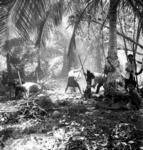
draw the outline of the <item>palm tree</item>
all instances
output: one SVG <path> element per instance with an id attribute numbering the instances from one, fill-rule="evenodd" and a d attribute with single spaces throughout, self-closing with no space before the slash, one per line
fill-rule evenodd
<path id="1" fill-rule="evenodd" d="M 41 40 L 42 30 L 48 19 L 48 22 L 52 22 L 52 24 L 54 24 L 58 25 L 62 17 L 63 11 L 63 6 L 66 5 L 73 9 L 74 15 L 72 15 L 76 18 L 74 22 L 74 28 L 69 47 L 68 57 L 72 53 L 75 48 L 75 38 L 77 31 L 80 27 L 81 23 L 85 22 L 92 23 L 92 21 L 97 19 L 97 14 L 101 9 L 104 4 L 104 9 L 102 10 L 105 15 L 105 20 L 102 20 L 103 24 L 102 25 L 103 28 L 108 19 L 109 21 L 109 43 L 108 56 L 112 59 L 114 65 L 118 63 L 114 63 L 118 60 L 117 55 L 116 29 L 117 19 L 117 10 L 119 10 L 119 6 L 126 7 L 127 7 L 133 11 L 139 19 L 141 23 L 141 27 L 143 30 L 142 20 L 143 8 L 143 4 L 142 0 L 137 0 L 139 1 L 133 0 L 109 0 L 111 1 L 105 0 L 80 0 L 76 1 L 70 0 L 66 1 L 62 0 L 57 1 L 55 0 L 28 0 L 30 1 L 24 0 L 12 0 L 13 3 L 12 8 L 13 12 L 12 14 L 12 18 L 13 22 L 19 31 L 19 33 L 24 39 L 28 39 L 30 33 L 33 29 L 37 28 L 39 32 L 39 34 L 38 32 L 39 38 L 37 38 L 37 44 L 38 46 Z M 4 2 L 0 3 L 0 6 L 5 6 L 5 7 L 9 6 L 10 2 L 10 1 L 7 0 L 4 4 Z M 76 8 L 74 4 L 77 4 L 78 2 L 78 7 L 79 9 Z M 0 32 L 2 31 L 2 26 L 0 26 L 1 29 Z M 8 11 L 9 13 L 9 9 L 7 9 Z M 2 17 L 1 22 L 3 19 Z M 72 9 L 67 9 L 70 10 Z"/>
<path id="2" fill-rule="evenodd" d="M 79 24 L 84 21 L 92 23 L 93 19 L 95 23 L 96 22 L 99 22 L 97 21 L 97 17 L 95 14 L 99 11 L 98 7 L 101 8 L 102 8 L 104 4 L 105 11 L 104 9 L 102 9 L 103 13 L 107 12 L 105 19 L 106 20 L 102 20 L 103 24 L 102 25 L 103 28 L 105 24 L 105 21 L 106 23 L 108 18 L 109 22 L 109 40 L 108 57 L 112 58 L 111 59 L 111 62 L 114 66 L 116 68 L 116 72 L 112 75 L 112 78 L 107 78 L 107 83 L 112 82 L 114 83 L 116 79 L 116 78 L 121 77 L 120 72 L 117 71 L 119 67 L 118 59 L 117 54 L 117 30 L 116 26 L 117 24 L 117 20 L 118 14 L 117 16 L 117 11 L 120 11 L 119 8 L 123 8 L 124 7 L 132 10 L 134 14 L 138 17 L 138 21 L 140 22 L 141 26 L 140 30 L 141 29 L 143 29 L 142 21 L 141 17 L 143 13 L 143 3 L 141 0 L 137 1 L 133 0 L 125 0 L 127 1 L 121 0 L 112 0 L 108 1 L 104 0 L 96 0 L 98 1 L 90 0 L 89 1 L 85 1 L 84 5 L 83 2 L 81 5 L 83 4 L 83 7 L 81 6 L 81 12 L 79 9 L 78 12 L 80 12 L 78 16 L 77 22 L 75 22 L 76 27 L 81 25 Z M 75 35 L 77 28 L 73 31 L 73 35 Z M 134 41 L 131 42 L 136 43 L 136 46 L 139 45 L 138 42 Z M 75 40 L 74 36 L 72 36 L 71 41 L 73 38 L 73 41 Z M 107 92 L 109 88 L 110 90 L 110 86 L 107 86 Z M 128 39 L 124 36 L 124 38 Z M 116 89 L 116 87 L 113 88 Z M 75 11 L 74 13 L 76 14 Z M 101 18 L 100 19 L 101 21 Z"/>
<path id="3" fill-rule="evenodd" d="M 37 49 L 38 58 L 37 63 L 38 61 L 37 71 L 39 77 L 39 72 L 41 72 L 40 57 L 41 42 L 42 44 L 46 35 L 47 36 L 49 32 L 49 28 L 50 30 L 53 25 L 58 25 L 61 21 L 63 8 L 62 6 L 63 0 L 56 1 L 48 0 L 40 0 L 42 1 L 37 0 L 33 1 L 33 0 L 26 1 L 28 0 L 21 0 L 15 1 L 17 0 L 12 0 L 11 3 L 7 0 L 7 2 L 1 2 L 0 4 L 0 8 L 8 8 L 10 7 L 12 9 L 7 9 L 7 16 L 4 17 L 7 19 L 10 17 L 11 17 L 12 22 L 16 27 L 18 30 L 19 36 L 21 37 L 26 41 L 30 39 L 30 34 L 35 30 L 37 30 L 37 37 L 35 42 L 34 42 Z M 3 26 L 6 27 L 8 26 L 5 23 L 4 25 L 0 27 L 3 29 Z M 4 19 L 3 15 L 1 18 L 2 22 Z M 48 29 L 46 33 L 45 31 L 45 28 Z M 7 32 L 8 34 L 7 35 L 9 38 L 9 31 Z M 7 58 L 9 58 L 9 54 L 7 54 Z M 1 30 L 0 30 L 0 31 L 4 32 Z M 7 45 L 7 43 L 4 44 Z"/>
<path id="4" fill-rule="evenodd" d="M 24 45 L 24 43 L 22 39 L 23 38 L 13 38 L 15 39 L 7 40 L 6 40 L 4 45 L 3 46 L 3 52 L 7 53 L 6 54 L 7 62 L 7 69 L 9 80 L 12 76 L 12 72 L 11 63 L 11 57 L 12 51 L 11 53 L 12 48 L 13 48 Z"/>
<path id="5" fill-rule="evenodd" d="M 110 83 L 114 83 L 118 75 L 119 78 L 120 75 L 118 71 L 117 73 L 117 68 L 119 68 L 120 67 L 118 63 L 117 50 L 117 36 L 116 32 L 117 28 L 116 29 L 117 21 L 117 9 L 118 5 L 120 2 L 120 0 L 110 0 L 109 11 L 109 28 L 110 26 L 109 35 L 109 44 L 108 53 L 108 57 L 110 57 L 112 61 L 111 63 L 114 64 L 115 69 L 116 67 L 116 72 L 111 76 L 107 77 L 107 82 L 105 83 L 107 83 L 105 87 L 106 87 L 105 90 L 105 95 L 106 93 L 109 94 L 113 95 L 112 94 L 113 90 L 109 90 L 112 89 L 116 89 L 116 84 L 108 84 Z M 115 87 L 113 87 L 109 86 L 111 85 Z"/>

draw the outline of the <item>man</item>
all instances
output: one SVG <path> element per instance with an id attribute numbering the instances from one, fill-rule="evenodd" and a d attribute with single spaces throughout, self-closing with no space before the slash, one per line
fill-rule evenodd
<path id="1" fill-rule="evenodd" d="M 111 96 L 112 94 L 112 89 L 115 88 L 115 82 L 113 82 L 115 78 L 114 74 L 116 70 L 116 69 L 112 63 L 112 61 L 111 57 L 108 56 L 106 59 L 106 62 L 104 68 L 104 80 L 102 81 L 101 79 L 102 83 L 101 81 L 99 88 L 98 86 L 99 90 L 102 85 L 103 85 L 105 90 L 104 91 L 104 95 L 107 96 Z"/>
<path id="2" fill-rule="evenodd" d="M 138 92 L 137 91 L 136 89 L 135 91 L 135 81 L 133 80 L 131 81 L 129 81 L 131 82 L 127 85 L 129 90 L 129 103 L 128 101 L 127 107 L 128 109 L 139 110 L 140 108 L 142 99 L 141 98 Z"/>
<path id="3" fill-rule="evenodd" d="M 32 94 L 36 93 L 41 90 L 41 86 L 37 83 L 31 82 L 22 82 L 22 84 L 19 83 L 19 81 L 14 81 L 12 84 L 13 88 L 14 86 L 15 92 L 15 98 L 18 99 L 22 97 L 27 98 L 31 97 L 30 96 L 30 94 Z"/>
<path id="4" fill-rule="evenodd" d="M 32 95 L 30 94 L 35 94 L 39 92 L 40 90 L 41 92 L 42 86 L 41 88 L 40 84 L 32 82 L 26 82 L 21 85 L 21 89 L 23 89 L 25 98 L 28 98 Z"/>
<path id="5" fill-rule="evenodd" d="M 134 58 L 132 54 L 129 54 L 127 58 L 128 60 L 127 64 L 126 62 L 125 72 L 126 70 L 125 79 L 125 88 L 127 91 L 127 88 L 131 81 L 132 82 L 134 83 L 134 86 L 136 86 L 135 83 L 136 85 L 135 78 L 135 63 Z"/>
<path id="6" fill-rule="evenodd" d="M 86 80 L 87 85 L 85 90 L 84 93 L 84 97 L 87 98 L 91 98 L 91 93 L 92 81 L 95 77 L 93 73 L 91 73 L 88 69 L 87 72 L 88 73 L 84 73 Z"/>
<path id="7" fill-rule="evenodd" d="M 106 62 L 104 69 L 104 73 L 94 73 L 94 83 L 93 88 L 94 86 L 94 89 L 97 84 L 96 94 L 98 94 L 100 90 L 101 87 L 104 86 L 104 82 L 105 83 L 107 79 L 107 75 L 110 73 L 115 71 L 115 67 L 113 66 L 111 62 L 110 57 L 105 58 L 107 59 Z"/>
<path id="8" fill-rule="evenodd" d="M 92 85 L 92 81 L 94 78 L 95 77 L 93 73 L 91 73 L 88 69 L 86 74 L 85 72 L 84 75 L 85 75 L 87 84 L 89 84 L 91 86 Z"/>
<path id="9" fill-rule="evenodd" d="M 142 82 L 143 84 L 142 80 L 140 83 L 142 84 L 139 85 L 139 89 L 138 89 L 141 96 L 142 98 L 143 96 L 143 86 Z M 141 66 L 139 71 L 134 74 L 139 75 L 143 72 L 143 60 L 142 58 L 142 62 L 138 62 L 142 65 Z"/>
<path id="10" fill-rule="evenodd" d="M 77 90 L 74 88 L 78 88 L 80 92 L 80 94 L 81 92 L 82 94 L 81 89 L 77 81 L 77 79 L 79 76 L 80 75 L 77 75 L 77 72 L 79 74 L 79 71 L 81 70 L 72 68 L 71 69 L 68 74 L 68 81 L 65 91 L 65 93 L 68 89 L 68 87 L 72 87 L 74 90 L 75 91 Z M 75 77 L 77 76 L 77 78 Z"/>
<path id="11" fill-rule="evenodd" d="M 140 75 L 143 71 L 143 58 L 142 60 L 141 67 L 139 71 L 139 72 L 134 73 L 137 75 Z"/>
<path id="12" fill-rule="evenodd" d="M 96 92 L 96 94 L 98 94 L 100 90 L 100 89 L 104 84 L 106 81 L 107 77 L 108 76 L 102 73 L 94 73 L 95 78 L 94 79 L 94 83 L 93 87 L 95 88 L 96 84 L 97 85 Z"/>
<path id="13" fill-rule="evenodd" d="M 112 63 L 111 64 L 111 60 L 109 56 L 106 58 L 106 63 L 104 69 L 104 74 L 107 75 L 110 73 L 115 71 L 116 70 Z"/>

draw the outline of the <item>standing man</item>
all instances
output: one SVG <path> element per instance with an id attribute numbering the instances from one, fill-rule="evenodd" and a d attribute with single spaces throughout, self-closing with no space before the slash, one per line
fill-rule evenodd
<path id="1" fill-rule="evenodd" d="M 134 58 L 132 54 L 129 54 L 127 58 L 127 61 L 125 71 L 126 71 L 125 78 L 125 88 L 127 91 L 127 88 L 130 83 L 134 83 L 134 86 L 136 86 L 135 75 L 135 62 Z"/>
<path id="2" fill-rule="evenodd" d="M 115 71 L 115 68 L 111 62 L 111 58 L 108 56 L 106 59 L 106 63 L 104 67 L 104 74 L 107 75 L 110 73 Z"/>
<path id="3" fill-rule="evenodd" d="M 104 93 L 105 97 L 111 98 L 113 101 L 115 96 L 117 92 L 117 91 L 121 91 L 122 89 L 121 87 L 125 86 L 124 85 L 123 76 L 122 78 L 121 72 L 120 63 L 117 56 L 116 55 L 116 59 L 113 60 L 110 55 L 109 57 L 108 55 L 104 69 L 105 78 L 104 81 L 105 81 L 104 86 Z"/>
<path id="4" fill-rule="evenodd" d="M 137 75 L 140 75 L 143 71 L 143 58 L 142 60 L 141 67 L 139 71 L 139 72 L 134 73 Z"/>
<path id="5" fill-rule="evenodd" d="M 92 73 L 88 70 L 87 69 L 87 73 L 84 73 L 86 80 L 87 85 L 85 90 L 84 93 L 84 97 L 87 98 L 91 98 L 92 93 L 91 95 L 91 93 L 92 81 L 95 77 L 93 73 Z"/>
<path id="6" fill-rule="evenodd" d="M 91 73 L 88 69 L 86 74 L 85 72 L 84 75 L 85 75 L 87 84 L 89 84 L 91 86 L 92 85 L 92 81 L 94 78 L 95 77 L 93 73 Z"/>
<path id="7" fill-rule="evenodd" d="M 139 91 L 142 97 L 143 97 L 143 83 L 141 79 L 140 83 L 141 83 L 139 86 Z M 141 66 L 139 71 L 134 74 L 139 75 L 143 72 L 143 60 L 142 58 L 142 62 L 138 62 L 142 65 Z"/>

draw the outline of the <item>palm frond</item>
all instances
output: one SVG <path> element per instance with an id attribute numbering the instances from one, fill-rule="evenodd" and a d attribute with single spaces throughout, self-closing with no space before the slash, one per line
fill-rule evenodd
<path id="1" fill-rule="evenodd" d="M 78 9 L 78 14 L 76 10 L 75 15 L 72 15 L 72 17 L 70 16 L 71 17 L 70 20 L 71 22 L 72 20 L 72 25 L 74 22 L 74 27 L 72 35 L 70 41 L 68 51 L 68 56 L 70 56 L 70 53 L 74 53 L 73 52 L 76 48 L 75 35 L 78 28 L 80 24 L 80 23 L 86 14 L 89 7 L 91 8 L 91 5 L 95 7 L 93 7 L 94 9 L 97 8 L 100 1 L 101 0 L 97 0 L 96 2 L 92 0 L 88 1 L 87 1 L 86 5 L 84 2 L 84 7 L 80 7 L 83 8 L 79 11 Z"/>
<path id="2" fill-rule="evenodd" d="M 68 49 L 68 51 L 67 55 L 70 56 L 71 52 L 72 54 L 73 52 L 76 48 L 75 34 L 76 30 L 76 25 L 73 30 L 73 31 L 70 41 Z"/>
<path id="3" fill-rule="evenodd" d="M 30 37 L 29 36 L 29 32 L 38 25 L 36 24 L 40 22 L 45 15 L 46 9 L 46 1 L 44 0 L 18 0 L 16 4 L 15 5 L 14 10 L 12 16 L 12 21 L 18 29 L 23 37 L 26 38 Z"/>
<path id="4" fill-rule="evenodd" d="M 6 23 L 8 18 L 8 14 L 7 10 L 2 7 L 0 7 L 0 44 L 1 46 L 4 41 L 4 37 L 6 36 L 7 27 L 7 24 Z"/>
<path id="5" fill-rule="evenodd" d="M 142 31 L 143 34 L 143 1 L 141 0 L 135 1 L 137 0 L 127 0 L 127 3 L 131 6 L 134 13 L 138 18 L 139 21 L 141 25 Z"/>
<path id="6" fill-rule="evenodd" d="M 62 18 L 64 10 L 63 9 L 63 2 L 64 2 L 63 0 L 59 0 L 59 1 L 51 5 L 51 8 L 47 11 L 45 16 L 41 22 L 39 24 L 37 36 L 36 45 L 39 45 L 39 47 L 41 42 L 44 46 L 45 40 L 46 39 L 50 38 L 49 37 L 50 30 L 51 31 L 53 31 L 54 27 L 58 25 L 62 22 Z"/>
<path id="7" fill-rule="evenodd" d="M 56 25 L 59 25 L 61 23 L 63 14 L 64 12 L 64 6 L 63 8 L 64 4 L 64 0 L 60 0 L 52 6 L 51 5 L 51 9 L 48 11 L 50 12 L 50 16 L 48 17 L 51 17 L 53 19 L 53 23 Z"/>
<path id="8" fill-rule="evenodd" d="M 0 7 L 5 7 L 10 9 L 16 1 L 17 0 L 0 0 Z"/>
<path id="9" fill-rule="evenodd" d="M 20 36 L 24 38 L 25 39 L 29 40 L 29 37 L 34 28 L 37 29 L 38 32 L 37 33 L 36 46 L 41 44 L 39 42 L 44 43 L 43 38 L 48 36 L 45 34 L 48 34 L 50 29 L 55 25 L 57 25 L 60 23 L 61 23 L 63 12 L 63 4 L 64 0 L 28 0 L 30 1 L 24 0 L 18 0 L 15 6 L 13 16 L 13 21 L 19 32 Z M 49 30 L 45 31 L 45 28 Z"/>
<path id="10" fill-rule="evenodd" d="M 20 46 L 25 44 L 24 43 L 24 42 L 22 38 L 13 38 L 15 39 L 7 40 L 6 40 L 4 45 L 3 46 L 3 51 L 5 52 L 9 51 L 14 47 Z"/>
<path id="11" fill-rule="evenodd" d="M 0 47 L 2 46 L 7 37 L 8 29 L 8 21 L 11 9 L 14 5 L 16 1 L 17 0 L 0 0 Z"/>
<path id="12" fill-rule="evenodd" d="M 65 15 L 71 14 L 73 12 L 73 8 L 72 5 L 73 1 L 71 0 L 67 0 L 69 1 L 65 1 Z"/>

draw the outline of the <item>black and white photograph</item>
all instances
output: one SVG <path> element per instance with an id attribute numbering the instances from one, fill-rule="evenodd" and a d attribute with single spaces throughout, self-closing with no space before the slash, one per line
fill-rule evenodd
<path id="1" fill-rule="evenodd" d="M 0 0 L 0 150 L 143 150 L 143 0 Z"/>

